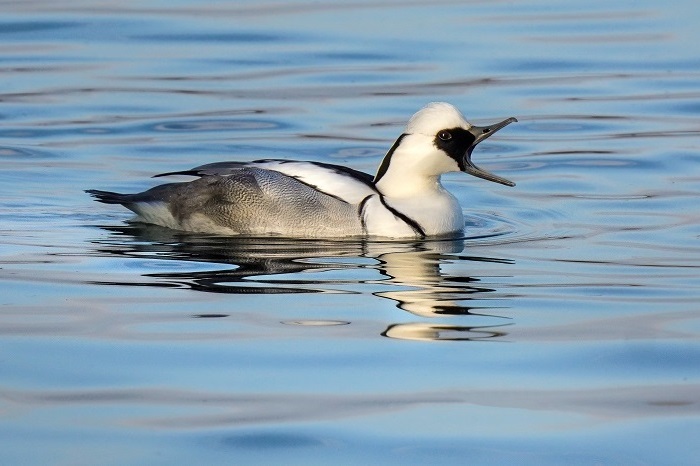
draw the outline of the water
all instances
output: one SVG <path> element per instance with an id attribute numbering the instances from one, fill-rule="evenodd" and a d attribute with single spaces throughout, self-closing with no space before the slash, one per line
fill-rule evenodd
<path id="1" fill-rule="evenodd" d="M 700 452 L 700 210 L 700 63 L 694 46 L 700 39 L 698 2 L 433 2 L 211 2 L 5 2 L 0 8 L 0 395 L 0 459 L 3 464 L 485 464 L 694 464 Z M 215 161 L 277 157 L 327 161 L 373 172 L 408 117 L 433 99 L 451 101 L 478 125 L 514 116 L 520 120 L 481 146 L 474 157 L 481 166 L 518 183 L 513 189 L 454 173 L 445 179 L 466 210 L 466 238 L 453 241 L 395 242 L 300 241 L 205 237 L 127 224 L 128 211 L 95 203 L 81 190 L 95 188 L 130 192 L 153 186 L 151 175 Z"/>

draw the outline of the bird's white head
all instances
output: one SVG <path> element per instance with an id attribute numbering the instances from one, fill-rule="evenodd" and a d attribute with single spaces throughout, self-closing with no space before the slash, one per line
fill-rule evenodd
<path id="1" fill-rule="evenodd" d="M 441 174 L 454 171 L 462 171 L 484 179 L 510 186 L 515 186 L 512 182 L 488 172 L 476 166 L 471 159 L 472 152 L 476 145 L 507 125 L 517 120 L 512 117 L 494 125 L 478 127 L 470 124 L 452 104 L 441 102 L 432 102 L 413 115 L 406 126 L 404 133 L 398 138 L 383 160 L 375 177 L 375 182 L 379 187 L 382 183 L 385 187 L 396 186 L 400 183 L 408 183 L 423 179 L 428 180 L 438 178 Z"/>
<path id="2" fill-rule="evenodd" d="M 428 104 L 417 112 L 409 119 L 404 132 L 408 134 L 423 134 L 427 136 L 434 136 L 441 129 L 461 127 L 468 130 L 472 125 L 468 122 L 457 108 L 450 104 L 445 102 L 433 102 Z"/>

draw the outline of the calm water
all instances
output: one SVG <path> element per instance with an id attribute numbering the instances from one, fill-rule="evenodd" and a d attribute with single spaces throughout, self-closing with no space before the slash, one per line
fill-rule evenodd
<path id="1" fill-rule="evenodd" d="M 3 2 L 0 9 L 0 463 L 6 464 L 516 464 L 694 464 L 700 452 L 700 58 L 700 7 L 695 0 L 666 2 L 385 2 L 267 2 L 125 1 L 55 2 Z M 467 237 L 454 241 L 394 242 L 297 241 L 207 237 L 130 225 L 127 210 L 94 203 L 82 189 L 141 190 L 156 184 L 149 176 L 213 161 L 284 157 L 340 163 L 372 173 L 411 113 L 433 99 L 450 101 L 480 125 L 515 115 L 520 120 L 480 147 L 474 158 L 481 166 L 518 183 L 514 189 L 453 173 L 445 181 L 466 208 Z"/>

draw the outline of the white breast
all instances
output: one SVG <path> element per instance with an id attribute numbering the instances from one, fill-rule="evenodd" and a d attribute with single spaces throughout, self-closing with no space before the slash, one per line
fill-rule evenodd
<path id="1" fill-rule="evenodd" d="M 388 205 L 407 216 L 418 223 L 426 236 L 439 236 L 462 231 L 464 227 L 464 220 L 461 206 L 455 197 L 445 190 L 420 197 L 421 198 L 385 199 Z"/>

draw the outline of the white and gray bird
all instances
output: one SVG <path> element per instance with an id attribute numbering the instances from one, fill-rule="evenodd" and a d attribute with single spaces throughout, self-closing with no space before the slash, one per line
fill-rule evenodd
<path id="1" fill-rule="evenodd" d="M 138 214 L 134 221 L 154 224 L 178 230 L 229 235 L 276 235 L 290 237 L 325 238 L 355 237 L 403 238 L 446 237 L 460 234 L 464 227 L 462 208 L 455 197 L 444 188 L 440 181 L 441 174 L 459 171 L 509 186 L 515 183 L 478 168 L 471 159 L 473 149 L 496 131 L 517 120 L 513 117 L 489 126 L 475 126 L 469 123 L 455 107 L 447 103 L 438 102 L 429 104 L 412 116 L 405 129 L 384 157 L 375 176 L 342 166 L 318 162 L 265 159 L 249 162 L 220 162 L 203 165 L 190 170 L 167 173 L 155 176 L 186 175 L 199 177 L 193 181 L 164 184 L 137 194 L 125 194 L 96 190 L 85 191 L 102 203 L 122 205 Z"/>

